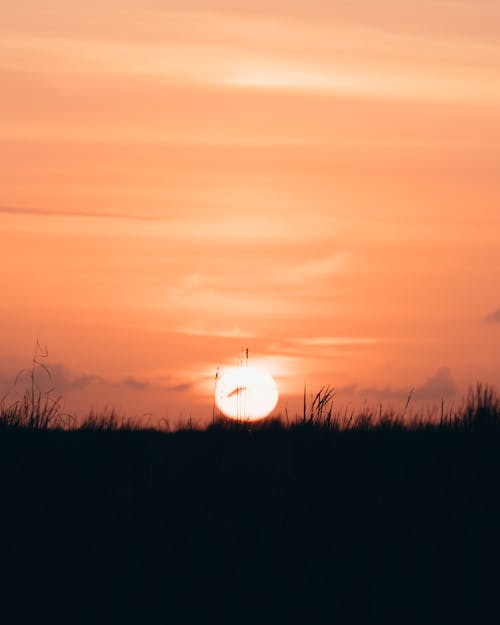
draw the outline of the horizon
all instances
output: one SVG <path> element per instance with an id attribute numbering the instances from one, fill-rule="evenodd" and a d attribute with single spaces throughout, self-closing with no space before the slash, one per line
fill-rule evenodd
<path id="1" fill-rule="evenodd" d="M 232 379 L 241 380 L 247 367 L 259 375 L 268 372 L 248 365 L 248 348 L 238 358 L 238 364 L 225 369 L 217 368 L 213 381 L 213 391 L 209 415 L 205 403 L 198 412 L 191 410 L 174 415 L 167 409 L 163 412 L 132 411 L 106 403 L 100 406 L 86 406 L 82 409 L 70 410 L 65 397 L 58 387 L 61 382 L 61 365 L 48 363 L 48 350 L 37 342 L 31 365 L 17 372 L 8 390 L 3 393 L 0 408 L 3 418 L 9 420 L 8 414 L 16 415 L 14 422 L 24 423 L 26 419 L 39 419 L 49 427 L 76 428 L 87 422 L 123 424 L 127 427 L 175 428 L 179 427 L 202 428 L 219 421 L 251 424 L 277 420 L 288 425 L 312 419 L 320 424 L 327 414 L 337 420 L 341 429 L 352 420 L 369 418 L 372 425 L 384 424 L 386 419 L 408 427 L 413 423 L 437 425 L 443 420 L 463 420 L 466 413 L 479 411 L 483 402 L 489 406 L 488 410 L 498 413 L 499 390 L 495 385 L 478 381 L 469 385 L 460 397 L 455 387 L 450 389 L 446 397 L 444 392 L 438 401 L 436 391 L 443 388 L 439 383 L 439 374 L 419 387 L 412 386 L 409 391 L 386 389 L 385 402 L 374 394 L 375 389 L 337 388 L 328 384 L 316 389 L 309 388 L 305 382 L 301 395 L 279 397 L 275 406 L 258 417 L 244 414 L 245 401 L 253 405 L 253 396 L 233 405 L 228 411 L 224 409 L 222 388 L 217 386 L 223 374 L 229 373 L 227 384 L 235 390 L 228 394 L 228 398 L 246 388 L 238 385 L 232 386 Z M 92 380 L 89 375 L 72 382 L 73 388 L 85 388 Z M 266 386 L 253 390 L 257 395 L 268 390 Z M 448 377 L 449 371 L 443 370 L 443 376 Z M 251 377 L 250 386 L 256 382 Z M 9 382 L 5 377 L 0 383 Z M 257 398 L 257 407 L 262 402 Z"/>

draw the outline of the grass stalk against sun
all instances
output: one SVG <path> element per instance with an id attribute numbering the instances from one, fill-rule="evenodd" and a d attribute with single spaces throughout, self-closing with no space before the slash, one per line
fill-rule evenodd
<path id="1" fill-rule="evenodd" d="M 215 403 L 225 416 L 240 421 L 261 419 L 267 417 L 277 405 L 279 397 L 278 387 L 269 372 L 260 367 L 249 365 L 249 350 L 246 348 L 241 350 L 238 360 L 237 367 L 229 367 L 217 372 L 215 391 Z"/>

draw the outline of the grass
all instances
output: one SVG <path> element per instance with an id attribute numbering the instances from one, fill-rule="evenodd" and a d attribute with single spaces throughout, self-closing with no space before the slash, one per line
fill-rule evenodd
<path id="1" fill-rule="evenodd" d="M 364 407 L 357 412 L 336 409 L 334 405 L 335 392 L 333 387 L 324 386 L 308 401 L 304 391 L 303 413 L 291 421 L 287 413 L 286 420 L 279 416 L 252 423 L 227 419 L 223 417 L 215 418 L 209 427 L 255 429 L 268 427 L 271 421 L 274 427 L 288 428 L 293 427 L 320 429 L 325 432 L 385 430 L 405 430 L 410 431 L 436 429 L 470 431 L 494 431 L 500 429 L 500 398 L 495 387 L 479 383 L 474 387 L 470 387 L 463 403 L 457 408 L 445 410 L 443 402 L 437 417 L 437 411 L 428 411 L 426 415 L 417 413 L 408 414 L 411 392 L 403 410 L 399 412 L 393 409 L 383 410 L 382 406 L 374 407 Z M 7 404 L 5 396 L 0 405 L 0 429 L 15 428 L 35 430 L 53 429 L 98 431 L 155 429 L 161 432 L 173 431 L 169 423 L 165 418 L 154 428 L 150 418 L 121 417 L 114 409 L 106 409 L 100 413 L 93 411 L 86 417 L 80 420 L 62 411 L 61 406 L 61 397 L 54 397 L 51 391 L 43 393 L 37 383 L 34 369 L 28 371 L 29 385 L 21 399 Z M 177 429 L 184 430 L 199 429 L 190 417 L 177 423 Z"/>
<path id="2" fill-rule="evenodd" d="M 470 387 L 461 407 L 446 410 L 442 400 L 438 418 L 434 409 L 425 415 L 417 413 L 407 414 L 413 391 L 409 393 L 405 406 L 401 412 L 392 409 L 384 410 L 381 404 L 376 408 L 366 406 L 356 412 L 336 409 L 335 404 L 335 388 L 329 385 L 322 387 L 308 399 L 306 388 L 304 388 L 302 416 L 296 415 L 294 420 L 290 421 L 289 416 L 269 418 L 257 422 L 237 421 L 213 415 L 210 428 L 256 430 L 263 427 L 268 428 L 271 421 L 274 428 L 306 427 L 318 429 L 324 432 L 388 430 L 402 430 L 409 431 L 437 429 L 444 430 L 479 431 L 495 431 L 500 429 L 500 397 L 495 387 L 477 382 L 475 387 Z M 39 379 L 41 374 L 51 380 L 51 372 L 44 362 L 48 355 L 47 348 L 37 342 L 30 368 L 20 371 L 16 377 L 15 386 L 24 381 L 24 392 L 21 399 L 8 402 L 8 393 L 0 402 L 0 429 L 15 428 L 30 430 L 60 429 L 65 430 L 104 431 L 126 430 L 133 431 L 155 429 L 160 432 L 171 432 L 172 428 L 167 419 L 162 419 L 157 427 L 152 427 L 151 418 L 122 417 L 113 409 L 105 409 L 100 413 L 93 411 L 81 420 L 61 410 L 61 396 L 55 396 L 53 388 L 43 392 Z M 198 429 L 191 416 L 177 423 L 177 430 Z"/>
<path id="3" fill-rule="evenodd" d="M 31 387 L 23 400 L 3 405 L 0 414 L 0 526 L 3 611 L 5 623 L 68 622 L 89 625 L 231 624 L 316 625 L 335 623 L 489 623 L 498 615 L 498 562 L 500 558 L 500 400 L 494 388 L 477 384 L 455 410 L 440 407 L 423 415 L 409 413 L 410 399 L 401 411 L 385 411 L 379 406 L 350 413 L 336 409 L 334 390 L 326 386 L 304 403 L 303 413 L 294 419 L 268 419 L 258 423 L 217 420 L 201 430 L 190 419 L 173 430 L 165 422 L 155 430 L 147 420 L 125 420 L 111 410 L 91 415 L 79 423 L 62 415 L 60 405 Z"/>
<path id="4" fill-rule="evenodd" d="M 0 406 L 0 427 L 17 427 L 38 430 L 42 430 L 52 427 L 66 427 L 71 424 L 72 419 L 70 415 L 63 413 L 60 402 L 62 398 L 54 396 L 53 390 L 43 392 L 40 386 L 38 372 L 44 373 L 50 381 L 51 377 L 50 369 L 42 362 L 48 355 L 46 348 L 42 348 L 37 342 L 30 369 L 21 370 L 16 377 L 15 384 L 24 383 L 25 389 L 21 398 L 7 404 L 8 394 L 1 399 Z"/>

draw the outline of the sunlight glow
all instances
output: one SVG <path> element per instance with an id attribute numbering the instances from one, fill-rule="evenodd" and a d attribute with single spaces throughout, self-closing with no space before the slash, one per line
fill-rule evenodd
<path id="1" fill-rule="evenodd" d="M 272 376 L 266 370 L 252 366 L 241 366 L 227 369 L 218 378 L 215 391 L 215 402 L 219 409 L 229 418 L 255 420 L 268 416 L 276 406 L 279 396 L 277 385 Z"/>

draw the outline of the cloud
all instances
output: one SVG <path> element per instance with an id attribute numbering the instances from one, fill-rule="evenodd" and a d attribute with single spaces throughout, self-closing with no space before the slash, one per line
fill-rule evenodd
<path id="1" fill-rule="evenodd" d="M 148 381 L 142 380 L 132 377 L 127 377 L 112 385 L 117 387 L 124 386 L 131 390 L 137 391 L 156 390 L 174 392 L 181 392 L 189 390 L 194 387 L 194 383 L 190 382 L 181 382 L 173 384 L 152 383 Z"/>
<path id="2" fill-rule="evenodd" d="M 435 374 L 428 378 L 426 382 L 421 386 L 415 389 L 415 398 L 424 400 L 431 399 L 440 399 L 450 397 L 455 395 L 458 389 L 456 384 L 452 378 L 450 369 L 442 366 Z"/>
<path id="3" fill-rule="evenodd" d="M 152 381 L 139 379 L 133 376 L 127 376 L 117 380 L 103 377 L 96 374 L 76 374 L 62 363 L 46 363 L 47 369 L 39 366 L 35 371 L 35 381 L 41 393 L 53 393 L 57 395 L 84 390 L 94 384 L 98 384 L 109 389 L 125 389 L 133 391 L 143 391 L 152 390 L 172 392 L 181 392 L 189 390 L 196 385 L 192 382 L 174 380 L 171 375 Z M 31 384 L 31 369 L 26 369 L 16 376 L 0 375 L 0 397 L 6 394 L 20 397 Z"/>
<path id="4" fill-rule="evenodd" d="M 50 388 L 57 392 L 74 391 L 83 390 L 93 383 L 102 381 L 99 375 L 92 374 L 87 374 L 73 375 L 69 369 L 64 365 L 60 363 L 55 363 L 48 366 L 49 375 L 40 370 L 38 373 L 38 378 L 41 390 L 47 390 Z"/>
<path id="5" fill-rule="evenodd" d="M 167 390 L 177 392 L 183 392 L 191 389 L 195 385 L 192 383 L 187 382 L 185 383 L 181 383 L 174 385 L 166 387 L 163 387 Z"/>
<path id="6" fill-rule="evenodd" d="M 396 388 L 385 386 L 387 387 L 367 387 L 359 389 L 358 393 L 365 396 L 376 397 L 381 397 L 385 399 L 390 399 L 401 400 L 407 398 L 412 388 L 401 389 L 403 388 Z"/>
<path id="7" fill-rule="evenodd" d="M 335 394 L 341 394 L 341 395 L 345 394 L 350 395 L 354 393 L 358 390 L 358 388 L 357 384 L 350 384 L 340 387 L 335 387 Z"/>
<path id="8" fill-rule="evenodd" d="M 35 371 L 35 381 L 41 393 L 53 392 L 57 394 L 74 391 L 79 391 L 88 388 L 91 384 L 105 381 L 100 376 L 92 374 L 87 374 L 73 375 L 69 369 L 64 365 L 60 363 L 47 365 L 47 370 L 39 366 Z M 0 388 L 3 393 L 18 395 L 23 394 L 27 387 L 31 386 L 31 369 L 26 369 L 13 376 L 0 376 Z"/>
<path id="9" fill-rule="evenodd" d="M 500 323 L 500 308 L 485 317 L 484 320 L 488 323 Z"/>
<path id="10" fill-rule="evenodd" d="M 291 273 L 294 279 L 299 281 L 327 277 L 342 270 L 345 266 L 348 256 L 347 252 L 340 252 L 332 254 L 304 263 L 299 264 L 293 267 Z"/>
<path id="11" fill-rule="evenodd" d="M 125 377 L 117 386 L 124 386 L 132 390 L 146 390 L 150 388 L 150 384 L 146 381 L 142 381 L 132 377 Z"/>
<path id="12" fill-rule="evenodd" d="M 194 326 L 186 327 L 181 327 L 174 330 L 174 332 L 181 334 L 192 336 L 226 338 L 249 338 L 257 336 L 253 331 L 241 330 L 239 326 L 235 325 L 230 328 L 221 328 L 217 329 L 213 328 L 212 329 Z"/>
<path id="13" fill-rule="evenodd" d="M 442 366 L 421 385 L 413 389 L 412 397 L 416 400 L 438 400 L 448 398 L 454 396 L 457 392 L 458 388 L 452 377 L 450 369 Z M 382 388 L 372 387 L 368 387 L 359 390 L 360 394 L 372 396 L 377 396 L 389 399 L 405 400 L 411 391 L 411 387 L 405 388 L 398 388 L 386 387 Z"/>
<path id="14" fill-rule="evenodd" d="M 304 338 L 300 338 L 292 339 L 291 342 L 300 345 L 314 347 L 341 346 L 370 345 L 382 342 L 383 339 L 367 337 L 306 337 Z"/>
<path id="15" fill-rule="evenodd" d="M 59 393 L 83 390 L 94 383 L 99 383 L 111 387 L 124 387 L 128 389 L 140 391 L 149 389 L 151 384 L 147 381 L 143 381 L 131 376 L 127 376 L 117 381 L 105 378 L 95 374 L 88 374 L 74 375 L 64 364 L 53 364 L 48 366 L 51 376 L 49 380 L 48 375 L 41 385 L 42 390 L 52 388 L 55 392 Z M 46 374 L 40 373 L 40 379 Z"/>
<path id="16" fill-rule="evenodd" d="M 150 216 L 146 216 L 142 214 L 132 214 L 100 211 L 98 212 L 79 210 L 69 210 L 59 211 L 52 209 L 24 207 L 6 206 L 0 206 L 0 214 L 23 215 L 27 215 L 45 217 L 71 217 L 102 219 L 115 219 L 141 221 L 158 221 L 159 217 Z"/>

